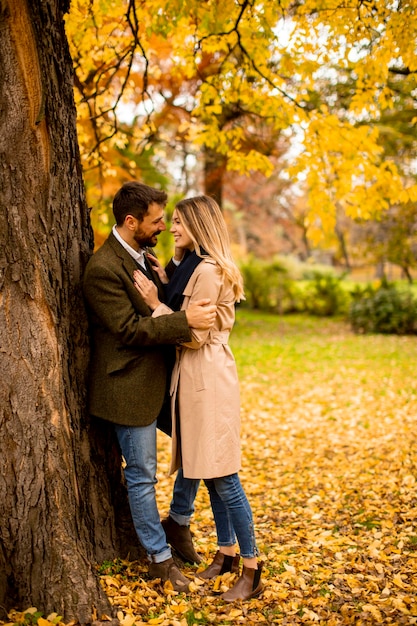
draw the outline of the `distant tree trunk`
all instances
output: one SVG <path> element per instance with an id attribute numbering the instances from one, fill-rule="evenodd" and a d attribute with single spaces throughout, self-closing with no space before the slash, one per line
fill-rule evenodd
<path id="1" fill-rule="evenodd" d="M 206 147 L 204 153 L 205 160 L 204 163 L 204 180 L 205 194 L 215 199 L 219 206 L 222 208 L 223 200 L 223 179 L 226 169 L 227 159 L 226 157 L 211 149 Z"/>
<path id="2" fill-rule="evenodd" d="M 309 241 L 307 233 L 307 229 L 303 223 L 301 227 L 302 229 L 302 240 L 304 247 L 304 255 L 300 254 L 300 256 L 301 260 L 306 261 L 311 255 L 311 250 Z"/>
<path id="3" fill-rule="evenodd" d="M 68 3 L 58 0 L 0 0 L 0 352 L 0 608 L 35 606 L 46 614 L 55 610 L 67 620 L 89 623 L 112 611 L 96 577 L 95 562 L 101 558 L 115 558 L 120 547 L 113 511 L 115 497 L 126 505 L 126 495 L 121 484 L 120 455 L 107 429 L 85 419 L 86 376 L 88 356 L 88 330 L 80 292 L 80 278 L 93 244 L 84 194 L 76 133 L 71 66 L 62 17 Z M 89 436 L 93 436 L 94 448 L 90 447 Z"/>
<path id="4" fill-rule="evenodd" d="M 343 232 L 340 228 L 336 227 L 335 232 L 336 235 L 339 242 L 341 255 L 344 260 L 345 266 L 348 271 L 351 271 L 351 265 L 348 253 L 345 236 Z"/>
<path id="5" fill-rule="evenodd" d="M 386 278 L 385 265 L 385 261 L 381 260 L 377 262 L 375 269 L 375 274 L 376 278 L 383 280 L 387 279 Z"/>
<path id="6" fill-rule="evenodd" d="M 413 278 L 410 269 L 408 265 L 401 265 L 401 270 L 402 268 L 403 273 L 407 280 L 410 285 L 413 284 Z"/>

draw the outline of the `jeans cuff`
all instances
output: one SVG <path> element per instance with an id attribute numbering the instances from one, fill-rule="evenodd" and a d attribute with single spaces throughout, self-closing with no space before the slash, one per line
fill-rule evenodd
<path id="1" fill-rule="evenodd" d="M 157 563 L 161 563 L 172 557 L 171 549 L 169 548 L 158 554 L 150 555 L 148 555 L 148 559 L 150 562 Z"/>
<path id="2" fill-rule="evenodd" d="M 254 550 L 250 553 L 246 554 L 242 554 L 241 552 L 240 556 L 243 558 L 251 558 L 258 557 L 260 556 L 260 552 L 258 548 L 258 547 L 255 546 Z"/>
<path id="3" fill-rule="evenodd" d="M 190 524 L 190 516 L 180 515 L 182 514 L 177 514 L 170 510 L 169 515 L 175 522 L 181 526 L 189 526 Z"/>

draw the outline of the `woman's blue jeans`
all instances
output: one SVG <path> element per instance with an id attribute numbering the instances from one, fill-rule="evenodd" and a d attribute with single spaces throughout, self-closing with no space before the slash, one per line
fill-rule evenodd
<path id="1" fill-rule="evenodd" d="M 173 490 L 173 497 L 170 505 L 169 516 L 182 526 L 188 526 L 194 511 L 194 503 L 200 483 L 200 479 L 189 479 L 184 477 L 182 467 L 177 472 Z"/>
<path id="2" fill-rule="evenodd" d="M 256 544 L 253 519 L 251 508 L 241 484 L 238 473 L 223 477 L 205 480 L 209 494 L 215 522 L 219 546 L 232 546 L 238 541 L 241 557 L 248 558 L 258 556 L 259 552 Z"/>

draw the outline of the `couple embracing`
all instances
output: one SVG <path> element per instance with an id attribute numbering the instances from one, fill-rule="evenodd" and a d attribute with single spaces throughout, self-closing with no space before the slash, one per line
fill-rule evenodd
<path id="1" fill-rule="evenodd" d="M 218 550 L 208 567 L 196 575 L 207 580 L 229 571 L 238 574 L 237 582 L 221 596 L 227 602 L 255 597 L 263 591 L 252 512 L 238 475 L 241 464 L 239 387 L 235 362 L 227 341 L 235 320 L 235 305 L 243 295 L 242 277 L 231 255 L 227 229 L 221 211 L 213 199 L 203 195 L 183 200 L 175 206 L 171 230 L 175 240 L 175 254 L 165 271 L 148 249 L 157 244 L 157 236 L 165 229 L 164 212 L 167 199 L 166 193 L 132 180 L 123 185 L 114 198 L 113 209 L 116 223 L 106 242 L 91 258 L 86 268 L 83 286 L 92 335 L 92 347 L 89 386 L 90 414 L 113 422 L 125 464 L 124 470 L 133 522 L 139 539 L 148 554 L 150 576 L 170 581 L 176 591 L 188 591 L 190 581 L 178 568 L 172 558 L 171 545 L 184 560 L 197 563 L 201 561 L 192 544 L 189 525 L 194 509 L 194 501 L 201 479 L 208 489 L 217 534 Z M 156 468 L 156 425 L 169 385 L 172 422 L 172 473 L 177 471 L 168 517 L 161 522 L 155 498 Z"/>

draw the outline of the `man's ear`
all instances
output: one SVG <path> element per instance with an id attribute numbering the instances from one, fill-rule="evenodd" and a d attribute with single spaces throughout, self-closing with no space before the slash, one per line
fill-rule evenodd
<path id="1" fill-rule="evenodd" d="M 124 224 L 129 230 L 134 230 L 136 227 L 139 221 L 138 219 L 133 216 L 129 214 L 125 217 Z"/>

